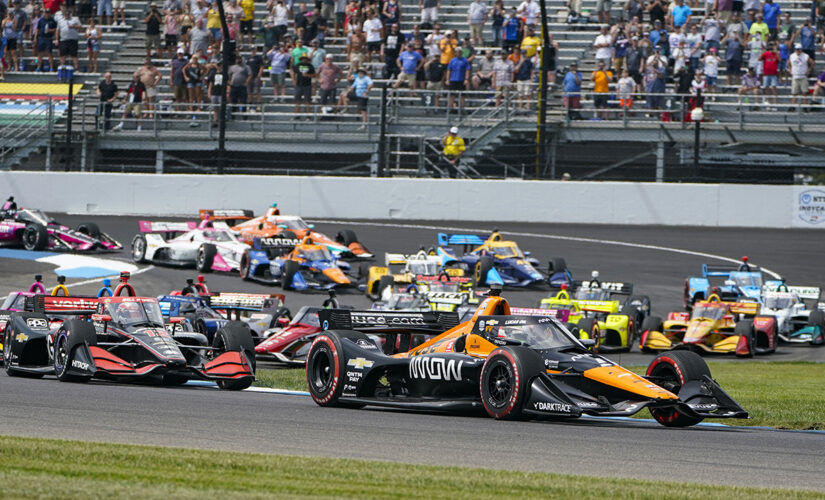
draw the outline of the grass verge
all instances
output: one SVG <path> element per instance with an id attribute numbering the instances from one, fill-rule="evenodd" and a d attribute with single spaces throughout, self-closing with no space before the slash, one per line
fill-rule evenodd
<path id="1" fill-rule="evenodd" d="M 708 362 L 711 372 L 722 388 L 750 412 L 751 420 L 733 420 L 719 419 L 714 421 L 735 425 L 768 426 L 786 429 L 825 429 L 825 364 L 802 362 L 756 362 L 746 363 L 724 362 Z M 303 368 L 284 369 L 262 369 L 257 372 L 259 386 L 306 391 L 306 382 Z M 642 418 L 650 418 L 649 412 L 645 410 L 636 415 Z M 642 375 L 646 367 L 629 367 Z"/>
<path id="2" fill-rule="evenodd" d="M 474 498 L 622 498 L 657 499 L 670 497 L 676 492 L 683 499 L 822 498 L 820 493 L 798 491 L 604 478 L 596 479 L 580 476 L 518 472 L 452 467 L 426 466 L 344 459 L 313 458 L 54 440 L 0 436 L 0 478 L 4 498 L 139 498 L 143 499 L 260 498 Z"/>

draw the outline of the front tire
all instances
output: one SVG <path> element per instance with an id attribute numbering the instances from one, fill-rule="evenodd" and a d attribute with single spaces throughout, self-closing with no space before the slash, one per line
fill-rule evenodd
<path id="1" fill-rule="evenodd" d="M 487 275 L 489 271 L 493 268 L 493 259 L 488 256 L 482 256 L 476 263 L 474 271 L 474 275 L 476 286 L 483 286 L 487 284 Z"/>
<path id="2" fill-rule="evenodd" d="M 485 411 L 493 418 L 504 420 L 514 420 L 527 418 L 523 411 L 527 398 L 529 384 L 533 377 L 545 369 L 540 356 L 530 348 L 520 347 L 503 347 L 495 350 L 490 354 L 482 367 L 480 378 L 480 394 Z"/>
<path id="3" fill-rule="evenodd" d="M 350 244 L 359 242 L 355 232 L 351 230 L 345 229 L 337 233 L 336 237 L 336 241 L 348 247 Z"/>
<path id="4" fill-rule="evenodd" d="M 210 272 L 218 249 L 213 244 L 204 243 L 199 247 L 196 258 L 196 267 L 199 272 Z"/>
<path id="5" fill-rule="evenodd" d="M 651 378 L 651 381 L 663 388 L 677 395 L 683 385 L 691 380 L 696 380 L 712 374 L 703 358 L 697 354 L 689 351 L 672 351 L 656 357 L 647 368 L 646 376 Z M 692 417 L 681 412 L 676 408 L 650 408 L 650 412 L 656 421 L 667 427 L 686 427 L 694 425 L 702 421 L 703 417 Z"/>
<path id="6" fill-rule="evenodd" d="M 219 330 L 215 335 L 212 346 L 220 352 L 239 351 L 247 357 L 251 364 L 253 375 L 255 371 L 255 362 L 254 341 L 251 333 L 247 325 L 238 321 L 230 321 Z M 219 388 L 225 390 L 239 391 L 247 388 L 252 384 L 253 380 L 247 378 L 240 380 L 220 380 L 216 381 Z"/>
<path id="7" fill-rule="evenodd" d="M 819 336 L 813 338 L 810 342 L 811 345 L 821 346 L 825 344 L 825 312 L 817 310 L 810 312 L 807 323 L 810 326 L 819 327 Z"/>
<path id="8" fill-rule="evenodd" d="M 360 404 L 352 404 L 339 401 L 346 379 L 346 365 L 341 338 L 367 339 L 366 335 L 359 332 L 348 332 L 325 331 L 319 334 L 312 343 L 306 358 L 306 376 L 309 392 L 314 402 L 320 406 L 332 407 L 343 406 L 354 408 L 364 406 Z"/>
<path id="9" fill-rule="evenodd" d="M 298 262 L 292 260 L 288 260 L 284 262 L 283 270 L 281 280 L 281 285 L 283 289 L 291 288 L 293 278 L 295 274 L 299 271 L 300 265 Z"/>
<path id="10" fill-rule="evenodd" d="M 90 346 L 97 344 L 97 337 L 96 332 L 91 323 L 79 320 L 70 320 L 65 322 L 57 332 L 55 336 L 53 358 L 55 374 L 58 379 L 63 382 L 76 382 L 85 383 L 89 381 L 92 376 L 70 374 L 69 369 L 74 359 L 74 354 L 79 347 L 85 344 Z"/>
<path id="11" fill-rule="evenodd" d="M 242 280 L 247 281 L 250 279 L 250 270 L 251 264 L 248 250 L 247 252 L 246 250 L 242 255 L 240 262 L 239 269 L 239 274 Z"/>
<path id="12" fill-rule="evenodd" d="M 101 235 L 101 232 L 98 225 L 94 223 L 89 222 L 87 223 L 83 223 L 78 226 L 78 232 L 85 234 L 93 238 L 99 239 Z"/>
<path id="13" fill-rule="evenodd" d="M 754 356 L 755 342 L 755 330 L 752 320 L 742 320 L 736 323 L 734 331 L 734 335 L 740 336 L 746 339 L 748 350 L 747 354 L 737 354 L 738 357 L 749 358 Z"/>
<path id="14" fill-rule="evenodd" d="M 133 261 L 137 263 L 146 263 L 146 253 L 147 245 L 145 235 L 141 234 L 137 234 L 133 239 L 131 245 L 131 253 Z"/>
<path id="15" fill-rule="evenodd" d="M 45 226 L 34 223 L 29 225 L 24 229 L 22 237 L 24 248 L 30 251 L 37 251 L 45 249 L 48 243 L 48 232 Z"/>

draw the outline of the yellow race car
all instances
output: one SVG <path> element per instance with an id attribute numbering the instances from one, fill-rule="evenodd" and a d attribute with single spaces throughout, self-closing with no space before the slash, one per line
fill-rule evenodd
<path id="1" fill-rule="evenodd" d="M 755 302 L 745 302 L 723 301 L 717 294 L 713 294 L 705 301 L 699 301 L 694 304 L 692 312 L 671 312 L 665 321 L 655 316 L 648 317 L 642 325 L 640 340 L 640 348 L 647 352 L 677 349 L 691 350 L 700 353 L 733 354 L 738 356 L 749 357 L 755 354 L 767 354 L 775 351 L 777 343 L 777 324 L 775 316 L 758 316 L 759 304 Z"/>
<path id="2" fill-rule="evenodd" d="M 442 258 L 438 256 L 432 251 L 428 252 L 422 249 L 413 254 L 385 253 L 385 266 L 371 266 L 367 273 L 366 295 L 373 300 L 383 299 L 388 301 L 388 296 L 383 296 L 389 286 L 391 294 L 393 288 L 398 285 L 420 284 L 435 278 L 449 280 L 450 278 L 463 277 L 465 273 L 461 268 L 442 268 Z"/>

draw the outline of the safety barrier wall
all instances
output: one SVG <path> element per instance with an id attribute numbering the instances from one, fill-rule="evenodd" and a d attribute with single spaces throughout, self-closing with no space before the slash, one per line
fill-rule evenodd
<path id="1" fill-rule="evenodd" d="M 628 183 L 622 182 L 554 182 L 550 181 L 350 178 L 280 176 L 243 176 L 14 172 L 0 172 L 0 197 L 14 195 L 19 204 L 54 212 L 151 216 L 192 215 L 202 208 L 249 208 L 257 213 L 276 201 L 284 212 L 299 214 L 307 218 L 498 221 L 748 227 L 825 227 L 825 189 L 805 186 Z"/>

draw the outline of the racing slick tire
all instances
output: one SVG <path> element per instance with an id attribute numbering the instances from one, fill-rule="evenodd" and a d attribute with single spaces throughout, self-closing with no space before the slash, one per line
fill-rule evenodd
<path id="1" fill-rule="evenodd" d="M 390 275 L 385 275 L 380 278 L 377 286 L 375 296 L 375 300 L 382 300 L 384 290 L 388 287 L 393 287 L 395 282 L 394 277 Z"/>
<path id="2" fill-rule="evenodd" d="M 192 327 L 193 331 L 208 336 L 208 331 L 205 323 L 203 319 L 199 317 L 194 313 L 189 313 L 184 316 L 189 322 Z"/>
<path id="3" fill-rule="evenodd" d="M 493 268 L 494 262 L 492 257 L 488 256 L 483 256 L 475 263 L 474 274 L 475 282 L 476 286 L 482 286 L 486 285 L 487 275 L 489 271 Z"/>
<path id="4" fill-rule="evenodd" d="M 752 319 L 747 319 L 737 322 L 734 331 L 734 335 L 745 337 L 748 348 L 748 354 L 735 354 L 739 357 L 754 357 L 755 339 L 756 334 Z"/>
<path id="5" fill-rule="evenodd" d="M 657 356 L 649 365 L 645 374 L 652 382 L 677 395 L 682 386 L 688 381 L 700 379 L 704 376 L 711 376 L 710 370 L 702 357 L 692 351 L 670 351 Z M 675 408 L 650 408 L 650 412 L 656 421 L 667 427 L 688 427 L 701 422 L 703 418 L 686 415 Z"/>
<path id="6" fill-rule="evenodd" d="M 346 229 L 339 231 L 336 235 L 335 240 L 340 243 L 348 247 L 352 243 L 359 242 L 355 232 L 351 230 Z"/>
<path id="7" fill-rule="evenodd" d="M 203 243 L 198 249 L 196 259 L 196 267 L 199 272 L 209 272 L 212 270 L 212 266 L 215 256 L 217 253 L 217 249 L 213 244 Z"/>
<path id="8" fill-rule="evenodd" d="M 595 344 L 591 349 L 592 352 L 597 353 L 601 343 L 601 332 L 599 328 L 598 321 L 594 318 L 583 318 L 578 323 L 579 330 L 578 334 L 580 339 L 583 339 L 582 334 L 587 332 L 589 338 L 595 340 Z"/>
<path id="9" fill-rule="evenodd" d="M 554 257 L 549 260 L 548 265 L 548 275 L 552 275 L 552 274 L 560 272 L 564 272 L 567 268 L 566 262 L 564 258 Z"/>
<path id="10" fill-rule="evenodd" d="M 92 377 L 69 374 L 69 369 L 74 359 L 73 353 L 78 346 L 85 344 L 92 346 L 97 344 L 97 335 L 94 326 L 90 322 L 79 320 L 67 320 L 63 324 L 56 333 L 53 348 L 53 359 L 55 374 L 58 380 L 65 382 L 74 382 L 87 383 Z"/>
<path id="11" fill-rule="evenodd" d="M 514 420 L 530 418 L 522 412 L 528 396 L 530 382 L 534 376 L 544 371 L 544 365 L 539 354 L 527 347 L 503 347 L 495 350 L 488 356 L 482 368 L 480 376 L 480 394 L 485 411 L 493 418 L 504 420 Z"/>
<path id="12" fill-rule="evenodd" d="M 647 316 L 642 323 L 640 331 L 640 335 L 646 331 L 657 331 L 661 332 L 663 329 L 663 322 L 661 318 L 657 316 Z M 640 350 L 647 353 L 654 352 L 654 350 L 645 347 L 641 343 L 641 335 L 640 337 Z"/>
<path id="13" fill-rule="evenodd" d="M 810 313 L 807 323 L 810 326 L 819 326 L 820 332 L 820 336 L 813 338 L 810 342 L 811 345 L 816 345 L 820 346 L 825 345 L 825 312 L 819 310 L 815 310 Z"/>
<path id="14" fill-rule="evenodd" d="M 33 223 L 28 225 L 27 225 L 22 234 L 22 240 L 24 248 L 29 251 L 42 250 L 48 245 L 48 231 L 44 225 Z"/>
<path id="15" fill-rule="evenodd" d="M 298 262 L 291 260 L 286 260 L 284 264 L 283 271 L 281 278 L 281 285 L 283 289 L 291 288 L 292 281 L 295 274 L 299 272 L 300 266 Z"/>
<path id="16" fill-rule="evenodd" d="M 87 223 L 83 223 L 78 226 L 77 231 L 93 238 L 100 238 L 101 232 L 98 225 L 94 223 L 89 222 Z"/>
<path id="17" fill-rule="evenodd" d="M 644 320 L 650 314 L 651 306 L 651 302 L 649 296 L 645 295 L 634 295 L 629 297 L 623 306 L 621 312 L 626 315 L 626 309 L 628 312 L 632 306 L 636 315 L 636 324 L 641 325 Z"/>
<path id="18" fill-rule="evenodd" d="M 238 321 L 231 321 L 226 324 L 216 333 L 211 346 L 219 351 L 217 352 L 240 351 L 246 355 L 252 366 L 253 375 L 256 367 L 255 358 L 254 343 L 250 329 L 245 323 Z M 220 389 L 236 391 L 246 389 L 252 384 L 252 380 L 216 380 L 217 384 Z"/>
<path id="19" fill-rule="evenodd" d="M 309 392 L 314 402 L 320 406 L 359 408 L 365 405 L 339 401 L 346 379 L 346 367 L 341 340 L 343 338 L 370 340 L 364 333 L 353 331 L 324 331 L 317 335 L 310 348 L 306 358 L 306 376 Z"/>
<path id="20" fill-rule="evenodd" d="M 683 293 L 683 304 L 686 311 L 692 311 L 694 303 L 697 301 L 703 300 L 705 299 L 704 292 L 698 292 L 692 296 L 690 294 L 690 278 L 687 278 L 685 281 Z"/>
<path id="21" fill-rule="evenodd" d="M 132 260 L 137 263 L 146 263 L 146 254 L 147 244 L 145 236 L 142 234 L 136 234 L 131 243 L 131 250 Z"/>
<path id="22" fill-rule="evenodd" d="M 239 268 L 239 274 L 241 279 L 245 281 L 250 280 L 250 276 L 251 260 L 248 251 L 244 251 L 241 258 Z"/>

